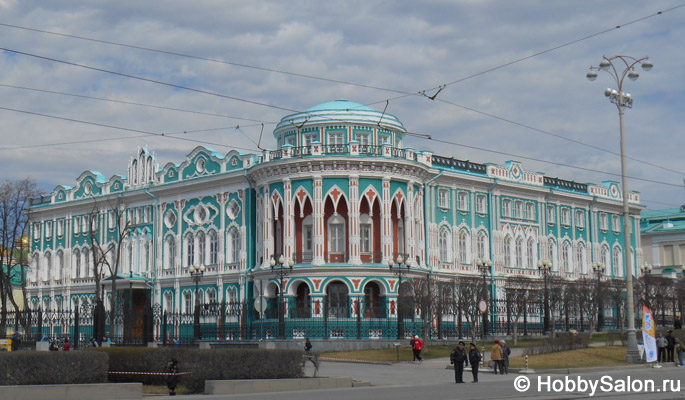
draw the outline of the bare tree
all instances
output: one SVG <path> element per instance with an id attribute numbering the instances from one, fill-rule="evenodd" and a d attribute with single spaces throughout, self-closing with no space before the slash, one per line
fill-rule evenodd
<path id="1" fill-rule="evenodd" d="M 595 331 L 598 320 L 598 309 L 599 293 L 597 287 L 597 279 L 581 278 L 575 282 L 576 290 L 576 298 L 579 308 L 579 313 L 587 317 L 588 321 L 590 335 Z"/>
<path id="2" fill-rule="evenodd" d="M 426 338 L 430 337 L 433 322 L 440 323 L 439 318 L 443 313 L 443 311 L 446 307 L 441 298 L 441 289 L 444 283 L 438 280 L 433 276 L 427 275 L 423 278 L 416 278 L 412 280 L 414 299 L 415 304 L 419 311 L 424 323 L 422 336 Z"/>
<path id="3" fill-rule="evenodd" d="M 537 298 L 537 293 L 539 282 L 527 277 L 517 276 L 511 276 L 506 281 L 506 297 L 507 307 L 510 313 L 511 320 L 510 321 L 513 325 L 513 344 L 516 345 L 518 341 L 518 324 L 529 304 Z"/>
<path id="4" fill-rule="evenodd" d="M 613 279 L 603 283 L 606 289 L 604 291 L 608 300 L 614 307 L 617 313 L 616 318 L 621 334 L 624 332 L 626 303 L 627 303 L 626 294 L 626 287 L 625 280 L 621 279 Z"/>
<path id="5" fill-rule="evenodd" d="M 455 299 L 456 307 L 465 318 L 469 324 L 470 335 L 473 342 L 477 344 L 478 332 L 478 322 L 481 317 L 481 313 L 478 307 L 479 300 L 482 298 L 482 280 L 477 277 L 461 277 L 456 279 L 455 286 L 456 290 Z"/>
<path id="6" fill-rule="evenodd" d="M 549 326 L 552 338 L 556 336 L 556 315 L 561 313 L 560 309 L 565 297 L 566 281 L 557 275 L 551 275 L 547 277 L 548 293 L 548 305 L 550 309 L 550 319 Z"/>
<path id="7" fill-rule="evenodd" d="M 28 245 L 24 240 L 28 232 L 30 200 L 39 194 L 36 184 L 32 179 L 28 178 L 20 181 L 11 181 L 7 180 L 0 184 L 0 332 L 4 335 L 7 322 L 8 300 L 17 312 L 21 308 L 14 296 L 11 279 L 16 267 L 20 269 L 23 299 L 23 304 L 26 304 L 25 291 L 26 284 L 23 269 L 26 264 Z"/>

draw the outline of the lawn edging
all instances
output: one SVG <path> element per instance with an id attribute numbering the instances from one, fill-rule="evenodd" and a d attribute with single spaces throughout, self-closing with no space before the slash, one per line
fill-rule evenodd
<path id="1" fill-rule="evenodd" d="M 38 385 L 9 385 L 0 387 L 4 398 L 10 399 L 33 400 L 42 400 L 46 399 L 57 400 L 89 400 L 93 399 L 104 400 L 112 400 L 117 399 L 126 400 L 143 399 L 142 383 L 84 383 L 82 384 L 60 384 Z"/>

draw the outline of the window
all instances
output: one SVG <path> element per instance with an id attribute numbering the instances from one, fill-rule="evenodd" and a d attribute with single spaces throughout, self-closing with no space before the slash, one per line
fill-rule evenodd
<path id="1" fill-rule="evenodd" d="M 356 134 L 356 138 L 360 145 L 369 145 L 370 143 L 370 134 L 367 132 L 357 132 Z"/>
<path id="2" fill-rule="evenodd" d="M 563 270 L 569 273 L 573 272 L 572 265 L 570 261 L 571 251 L 571 245 L 567 242 L 566 241 L 563 245 L 562 254 L 562 266 Z"/>
<path id="3" fill-rule="evenodd" d="M 450 252 L 451 235 L 449 229 L 445 227 L 441 227 L 439 234 L 439 249 L 440 261 L 443 263 L 451 263 L 451 250 Z"/>
<path id="4" fill-rule="evenodd" d="M 571 224 L 570 212 L 569 208 L 562 208 L 561 211 L 561 224 L 563 225 L 567 225 L 567 226 Z"/>
<path id="5" fill-rule="evenodd" d="M 210 304 L 217 304 L 217 294 L 215 290 L 211 289 L 207 291 L 207 303 Z"/>
<path id="6" fill-rule="evenodd" d="M 206 265 L 207 263 L 206 252 L 206 237 L 204 233 L 200 231 L 197 235 L 197 249 L 198 257 L 197 257 L 199 265 Z"/>
<path id="7" fill-rule="evenodd" d="M 164 295 L 164 312 L 165 310 L 168 314 L 169 313 L 173 312 L 173 294 L 170 292 L 166 292 Z"/>
<path id="8" fill-rule="evenodd" d="M 303 135 L 304 143 L 305 146 L 309 146 L 310 145 L 314 142 L 316 141 L 317 143 L 319 140 L 319 138 L 318 133 L 307 133 Z"/>
<path id="9" fill-rule="evenodd" d="M 333 152 L 337 153 L 345 151 L 343 146 L 345 142 L 344 132 L 328 132 L 328 152 Z"/>
<path id="10" fill-rule="evenodd" d="M 386 144 L 391 144 L 391 139 L 390 135 L 384 134 L 380 134 L 379 137 L 379 142 L 381 145 Z"/>
<path id="11" fill-rule="evenodd" d="M 527 219 L 532 220 L 536 220 L 536 216 L 535 205 L 534 203 L 527 203 L 526 206 Z"/>
<path id="12" fill-rule="evenodd" d="M 555 224 L 556 222 L 556 216 L 555 207 L 553 206 L 548 206 L 547 209 L 547 220 L 548 224 Z"/>
<path id="13" fill-rule="evenodd" d="M 72 254 L 74 263 L 73 262 L 72 278 L 78 278 L 80 277 L 81 267 L 81 259 L 79 249 L 75 249 Z"/>
<path id="14" fill-rule="evenodd" d="M 292 135 L 294 136 L 290 136 L 285 139 L 285 143 L 292 146 L 296 146 L 296 136 Z"/>
<path id="15" fill-rule="evenodd" d="M 585 214 L 583 210 L 576 210 L 575 213 L 575 224 L 577 228 L 584 228 L 585 224 Z"/>
<path id="16" fill-rule="evenodd" d="M 188 314 L 192 313 L 193 312 L 192 299 L 192 293 L 190 292 L 185 292 L 183 296 L 184 302 L 184 312 Z"/>
<path id="17" fill-rule="evenodd" d="M 522 219 L 526 219 L 527 217 L 524 213 L 523 202 L 519 201 L 515 201 L 515 212 L 514 217 L 517 218 Z"/>
<path id="18" fill-rule="evenodd" d="M 445 209 L 449 208 L 449 203 L 450 199 L 449 190 L 447 189 L 442 188 L 438 190 L 438 203 L 440 208 L 445 208 Z"/>
<path id="19" fill-rule="evenodd" d="M 600 213 L 600 229 L 605 231 L 608 230 L 608 216 L 606 213 L 602 213 L 601 215 Z"/>
<path id="20" fill-rule="evenodd" d="M 485 258 L 486 250 L 487 246 L 486 245 L 487 236 L 482 232 L 478 234 L 477 243 L 477 257 L 481 259 Z"/>
<path id="21" fill-rule="evenodd" d="M 313 219 L 311 215 L 308 215 L 303 221 L 303 252 L 307 253 L 311 253 L 313 250 Z"/>
<path id="22" fill-rule="evenodd" d="M 516 267 L 518 268 L 522 268 L 523 266 L 523 238 L 518 237 L 516 241 L 515 251 L 516 253 Z"/>
<path id="23" fill-rule="evenodd" d="M 73 226 L 74 234 L 79 234 L 80 232 L 81 221 L 81 217 L 75 217 Z"/>
<path id="24" fill-rule="evenodd" d="M 477 212 L 482 214 L 487 213 L 487 199 L 485 195 L 477 195 L 476 199 L 477 203 Z"/>
<path id="25" fill-rule="evenodd" d="M 609 249 L 607 245 L 603 246 L 602 246 L 600 258 L 600 262 L 604 264 L 607 268 L 605 271 L 609 272 L 608 271 L 609 266 L 610 267 L 609 253 Z"/>
<path id="26" fill-rule="evenodd" d="M 461 211 L 468 211 L 468 205 L 469 207 L 468 200 L 468 196 L 467 192 L 459 192 L 458 195 L 458 209 Z"/>
<path id="27" fill-rule="evenodd" d="M 585 246 L 581 243 L 579 243 L 576 248 L 576 264 L 581 268 L 579 268 L 581 273 L 586 274 L 587 272 L 587 267 L 585 261 Z"/>
<path id="28" fill-rule="evenodd" d="M 621 229 L 620 224 L 620 216 L 616 215 L 615 214 L 612 218 L 613 224 L 613 231 L 618 232 L 620 232 Z"/>
<path id="29" fill-rule="evenodd" d="M 40 238 L 41 232 L 40 233 L 41 228 L 40 223 L 34 223 L 33 226 L 33 236 L 36 240 Z"/>
<path id="30" fill-rule="evenodd" d="M 362 214 L 360 217 L 360 239 L 361 253 L 366 254 L 371 253 L 373 248 L 372 227 L 372 221 L 368 214 Z"/>
<path id="31" fill-rule="evenodd" d="M 61 280 L 62 278 L 62 273 L 64 265 L 64 254 L 62 250 L 59 250 L 56 255 L 56 264 L 53 276 L 55 280 Z"/>
<path id="32" fill-rule="evenodd" d="M 62 219 L 57 221 L 57 236 L 59 237 L 63 236 L 64 232 L 64 220 Z"/>
<path id="33" fill-rule="evenodd" d="M 549 240 L 548 247 L 547 255 L 548 259 L 552 261 L 553 265 L 553 270 L 557 271 L 558 267 L 558 266 L 555 259 L 556 251 L 556 244 L 553 240 Z"/>
<path id="34" fill-rule="evenodd" d="M 82 228 L 81 230 L 84 234 L 88 232 L 90 228 L 89 221 L 89 217 L 88 215 L 84 215 L 82 218 Z"/>
<path id="35" fill-rule="evenodd" d="M 164 268 L 173 268 L 175 263 L 176 255 L 176 242 L 174 237 L 170 235 L 166 238 L 165 245 L 166 249 L 165 250 L 165 255 Z"/>
<path id="36" fill-rule="evenodd" d="M 503 248 L 504 254 L 504 262 L 505 266 L 510 266 L 512 265 L 511 261 L 511 238 L 510 236 L 506 236 L 504 240 L 504 250 Z"/>
<path id="37" fill-rule="evenodd" d="M 216 232 L 215 231 L 211 231 L 209 235 L 210 237 L 210 248 L 209 263 L 212 265 L 216 265 L 218 262 L 218 253 L 219 249 L 218 242 L 218 237 Z"/>
<path id="38" fill-rule="evenodd" d="M 535 254 L 534 252 L 535 246 L 534 242 L 532 238 L 530 238 L 527 243 L 526 255 L 527 259 L 527 264 L 528 268 L 534 268 L 535 264 Z"/>
<path id="39" fill-rule="evenodd" d="M 330 253 L 339 254 L 345 254 L 345 220 L 337 213 L 330 217 L 328 222 L 329 250 Z"/>
<path id="40" fill-rule="evenodd" d="M 48 281 L 50 277 L 50 273 L 52 269 L 52 259 L 51 254 L 50 252 L 46 252 L 44 256 L 45 260 L 45 266 L 42 270 L 41 273 L 41 277 L 43 281 Z"/>
<path id="41" fill-rule="evenodd" d="M 176 218 L 176 214 L 172 211 L 168 211 L 166 214 L 165 219 L 164 219 L 166 227 L 169 229 L 173 229 L 175 226 L 177 220 Z"/>
<path id="42" fill-rule="evenodd" d="M 186 266 L 189 267 L 193 265 L 194 265 L 195 259 L 195 242 L 193 234 L 188 234 L 186 237 Z"/>
<path id="43" fill-rule="evenodd" d="M 348 289 L 346 285 L 338 281 L 330 284 L 327 288 L 328 312 L 328 317 L 348 318 L 350 309 L 349 306 Z"/>
<path id="44" fill-rule="evenodd" d="M 468 262 L 468 234 L 463 229 L 459 234 L 459 262 L 462 264 L 467 264 Z"/>
<path id="45" fill-rule="evenodd" d="M 238 217 L 240 210 L 240 206 L 237 201 L 233 200 L 228 207 L 227 212 L 228 217 L 232 220 L 234 220 Z"/>
<path id="46" fill-rule="evenodd" d="M 230 251 L 228 255 L 229 257 L 229 263 L 239 263 L 240 261 L 241 239 L 238 231 L 236 228 L 232 228 L 229 233 L 230 247 Z"/>
<path id="47" fill-rule="evenodd" d="M 512 215 L 512 207 L 511 200 L 505 198 L 502 202 L 502 216 L 505 217 L 511 217 Z"/>
<path id="48" fill-rule="evenodd" d="M 45 235 L 46 239 L 50 239 L 52 235 L 52 231 L 53 225 L 52 221 L 47 221 L 45 224 L 45 231 L 46 229 Z"/>
<path id="49" fill-rule="evenodd" d="M 623 276 L 623 264 L 621 248 L 617 246 L 617 247 L 614 248 L 613 253 L 613 264 L 614 276 L 621 277 Z"/>

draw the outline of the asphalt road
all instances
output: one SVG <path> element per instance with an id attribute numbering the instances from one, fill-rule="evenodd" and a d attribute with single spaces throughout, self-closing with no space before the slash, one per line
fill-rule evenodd
<path id="1" fill-rule="evenodd" d="M 223 396 L 193 395 L 177 397 L 187 400 L 234 399 L 262 399 L 266 398 L 308 400 L 363 400 L 367 399 L 384 400 L 496 399 L 568 399 L 607 398 L 624 400 L 643 399 L 670 399 L 685 398 L 685 378 L 685 369 L 668 366 L 661 369 L 646 367 L 635 369 L 621 369 L 565 374 L 542 374 L 524 375 L 513 373 L 507 375 L 479 374 L 479 383 L 471 383 L 471 372 L 464 372 L 465 384 L 455 384 L 453 370 L 444 368 L 449 364 L 447 359 L 437 359 L 418 364 L 405 363 L 392 365 L 381 365 L 329 362 L 322 362 L 318 376 L 330 376 L 351 377 L 356 380 L 369 382 L 374 386 L 324 390 L 315 390 L 273 393 L 258 393 Z M 520 392 L 514 389 L 514 384 L 525 386 L 526 378 L 530 383 L 530 388 Z M 645 386 L 645 379 L 652 379 L 655 388 Z M 311 374 L 312 370 L 307 367 L 306 373 Z M 597 383 L 594 392 L 591 385 Z M 578 384 L 587 386 L 578 388 Z"/>

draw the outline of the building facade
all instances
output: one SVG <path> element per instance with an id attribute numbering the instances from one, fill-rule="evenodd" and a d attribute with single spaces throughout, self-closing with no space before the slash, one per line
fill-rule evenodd
<path id="1" fill-rule="evenodd" d="M 106 301 L 114 296 L 124 309 L 153 309 L 155 332 L 162 331 L 159 314 L 192 314 L 196 304 L 237 304 L 241 311 L 220 311 L 220 325 L 241 327 L 219 338 L 275 337 L 279 293 L 283 290 L 286 337 L 369 337 L 392 338 L 397 336 L 399 281 L 429 277 L 446 283 L 463 276 L 480 276 L 478 261 L 492 260 L 488 280 L 494 300 L 502 295 L 502 281 L 512 275 L 539 277 L 538 260 L 551 260 L 552 273 L 569 280 L 592 275 L 592 262 L 603 262 L 608 278 L 624 278 L 628 272 L 625 260 L 630 256 L 635 272 L 642 261 L 639 235 L 633 235 L 633 249 L 623 249 L 622 190 L 616 182 L 580 183 L 525 170 L 520 162 L 510 161 L 503 165 L 473 163 L 404 146 L 406 130 L 397 117 L 345 100 L 337 100 L 283 118 L 273 132 L 278 148 L 257 155 L 231 151 L 225 154 L 197 146 L 183 161 L 159 166 L 154 153 L 143 147 L 129 162 L 126 174 L 107 178 L 94 171 L 82 172 L 74 187 L 58 186 L 50 196 L 36 201 L 31 208 L 31 258 L 28 287 L 32 310 L 74 309 L 93 302 L 101 285 Z M 638 232 L 640 207 L 638 193 L 629 193 L 633 231 Z M 333 326 L 332 319 L 357 321 L 358 331 Z M 457 323 L 453 317 L 423 321 L 424 324 Z M 202 266 L 203 274 L 194 281 L 189 268 Z M 279 277 L 281 255 L 286 267 L 291 259 L 294 265 Z M 174 320 L 171 335 L 182 335 L 179 320 Z M 403 274 L 397 274 L 397 259 L 400 254 Z M 379 322 L 375 327 L 361 323 L 366 320 Z M 203 319 L 213 308 L 203 307 Z M 112 316 L 111 335 L 117 336 Z M 412 320 L 421 313 L 413 307 Z"/>

